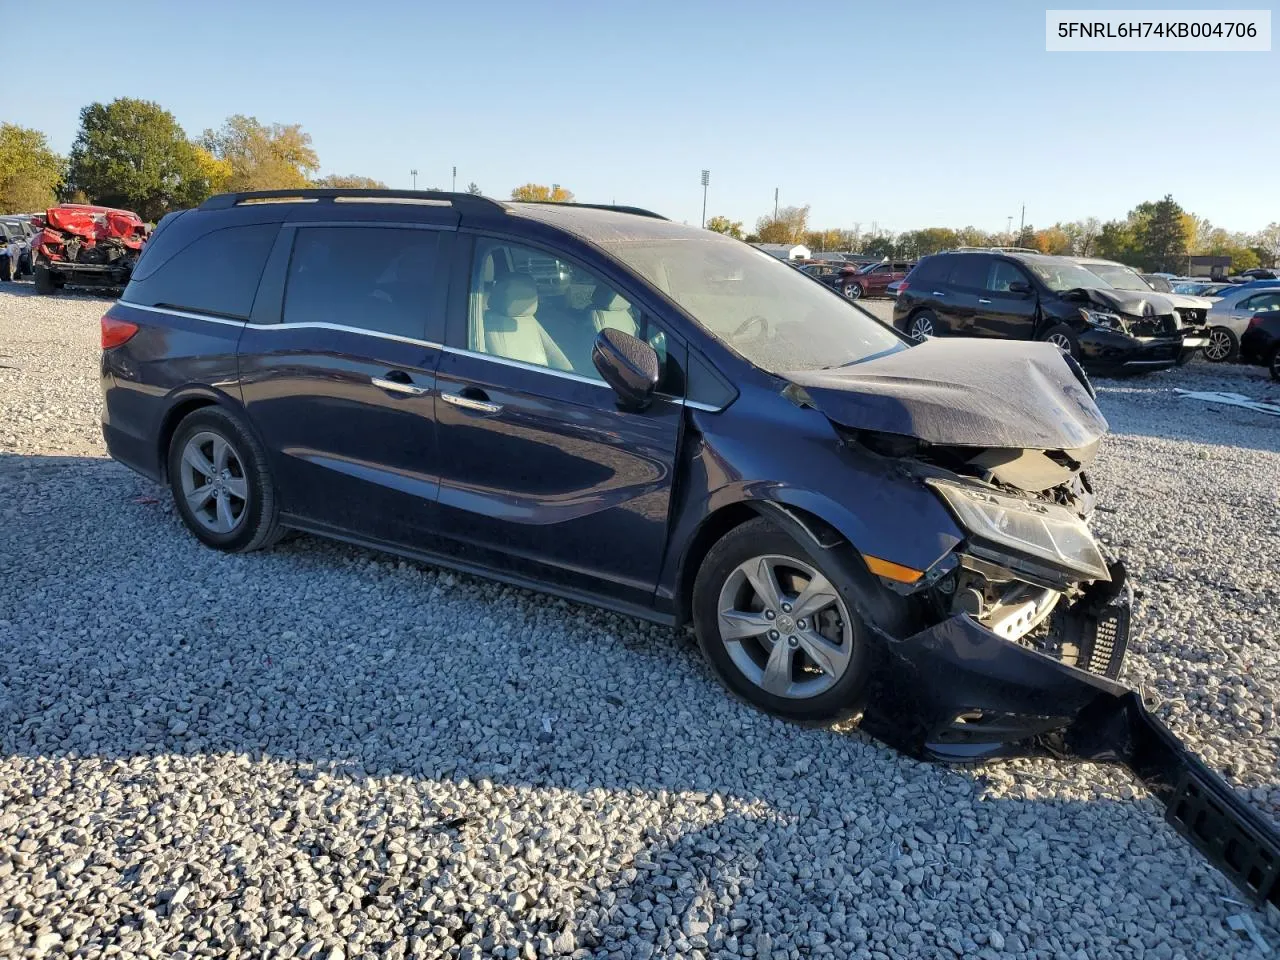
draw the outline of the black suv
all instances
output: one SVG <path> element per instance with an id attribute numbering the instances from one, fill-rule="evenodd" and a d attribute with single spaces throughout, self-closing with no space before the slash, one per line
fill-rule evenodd
<path id="1" fill-rule="evenodd" d="M 995 249 L 946 252 L 924 258 L 901 284 L 894 308 L 894 325 L 916 339 L 941 336 L 961 336 L 1050 341 L 1093 370 L 1134 372 L 1166 368 L 1185 361 L 1204 344 L 1183 332 L 1172 304 L 1158 294 L 1117 290 L 1070 259 L 1027 252 Z"/>

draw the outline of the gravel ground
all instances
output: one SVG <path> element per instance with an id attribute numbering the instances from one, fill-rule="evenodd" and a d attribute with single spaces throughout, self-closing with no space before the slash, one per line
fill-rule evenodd
<path id="1" fill-rule="evenodd" d="M 684 636 L 605 612 L 307 537 L 246 558 L 205 550 L 181 528 L 165 492 L 105 458 L 98 431 L 97 319 L 108 301 L 90 297 L 36 298 L 20 283 L 0 291 L 0 956 L 535 957 L 1139 957 L 1262 956 L 1225 921 L 1243 912 L 1280 948 L 1280 921 L 1237 904 L 1235 891 L 1164 824 L 1156 805 L 1121 769 L 1027 760 L 960 770 L 913 763 L 853 731 L 810 731 L 768 718 L 726 697 Z M 1135 380 L 1100 382 L 1100 401 L 1114 428 L 1097 468 L 1103 537 L 1124 550 L 1141 595 L 1127 678 L 1161 700 L 1160 715 L 1274 817 L 1280 816 L 1275 705 L 1280 684 L 1276 615 L 1280 605 L 1280 419 L 1176 398 L 1174 385 L 1278 397 L 1260 370 L 1195 366 Z"/>

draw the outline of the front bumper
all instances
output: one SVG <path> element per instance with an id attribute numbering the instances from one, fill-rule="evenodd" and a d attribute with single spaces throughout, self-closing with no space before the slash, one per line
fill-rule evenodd
<path id="1" fill-rule="evenodd" d="M 1165 806 L 1165 818 L 1224 874 L 1257 903 L 1280 905 L 1280 829 L 1260 814 L 1223 779 L 1187 750 L 1168 728 L 1146 710 L 1137 692 L 1093 671 L 1106 666 L 1113 677 L 1127 642 L 1131 594 L 1117 565 L 1111 584 L 1099 584 L 1068 610 L 1090 670 L 1079 670 L 995 634 L 963 614 L 901 640 L 879 633 L 876 648 L 877 670 L 861 724 L 865 731 L 897 749 L 922 760 L 960 762 L 1019 756 L 1045 756 L 1124 764 Z"/>
<path id="2" fill-rule="evenodd" d="M 1082 364 L 1092 371 L 1103 372 L 1138 372 L 1163 369 L 1173 366 L 1179 362 L 1185 343 L 1183 336 L 1159 337 L 1136 337 L 1119 331 L 1092 327 L 1078 334 Z"/>

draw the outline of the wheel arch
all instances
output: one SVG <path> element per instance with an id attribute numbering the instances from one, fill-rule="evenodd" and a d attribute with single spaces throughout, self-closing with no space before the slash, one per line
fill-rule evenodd
<path id="1" fill-rule="evenodd" d="M 157 430 L 156 452 L 161 482 L 168 483 L 168 458 L 169 448 L 177 428 L 186 417 L 200 409 L 212 406 L 220 407 L 233 415 L 247 429 L 254 432 L 255 438 L 260 441 L 244 413 L 243 408 L 230 395 L 206 385 L 191 385 L 180 389 L 171 394 L 168 406 Z"/>

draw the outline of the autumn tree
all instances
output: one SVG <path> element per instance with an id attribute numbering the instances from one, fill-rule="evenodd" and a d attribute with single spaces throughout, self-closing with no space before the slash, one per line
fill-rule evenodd
<path id="1" fill-rule="evenodd" d="M 570 191 L 558 185 L 551 187 L 533 183 L 527 183 L 512 189 L 510 199 L 520 201 L 561 202 L 573 202 L 574 194 Z"/>
<path id="2" fill-rule="evenodd" d="M 1036 231 L 1032 236 L 1031 245 L 1042 253 L 1054 255 L 1071 255 L 1073 251 L 1073 239 L 1060 223 L 1051 227 Z"/>
<path id="3" fill-rule="evenodd" d="M 706 221 L 706 229 L 738 239 L 743 239 L 743 223 L 739 221 L 732 221 L 726 216 L 714 216 Z"/>
<path id="4" fill-rule="evenodd" d="M 351 174 L 344 175 L 336 174 L 331 174 L 312 180 L 312 186 L 319 188 L 372 189 L 387 190 L 387 185 L 382 181 L 367 177 Z"/>
<path id="5" fill-rule="evenodd" d="M 320 165 L 309 134 L 303 131 L 299 124 L 262 124 L 256 118 L 234 115 L 218 130 L 206 129 L 198 143 L 213 156 L 230 164 L 231 174 L 226 188 L 235 192 L 252 190 L 295 189 L 306 188 Z"/>
<path id="6" fill-rule="evenodd" d="M 841 231 L 833 228 L 812 230 L 806 232 L 803 242 L 812 250 L 821 251 L 833 251 L 841 248 Z"/>
<path id="7" fill-rule="evenodd" d="M 1265 266 L 1273 268 L 1280 264 L 1280 223 L 1272 222 L 1255 236 L 1255 245 L 1262 255 L 1259 259 L 1265 259 Z"/>
<path id="8" fill-rule="evenodd" d="M 30 212 L 47 208 L 56 201 L 56 191 L 63 177 L 64 161 L 49 148 L 45 135 L 39 131 L 7 123 L 0 123 L 0 213 Z"/>
<path id="9" fill-rule="evenodd" d="M 784 243 L 797 244 L 803 242 L 806 234 L 810 206 L 806 205 L 801 207 L 794 206 L 782 208 L 775 217 L 762 217 L 757 220 L 755 233 L 759 236 L 762 243 Z"/>
<path id="10" fill-rule="evenodd" d="M 70 151 L 66 188 L 68 192 L 81 191 L 94 202 L 134 210 L 145 220 L 156 220 L 173 209 L 198 203 L 210 193 L 196 151 L 171 113 L 152 101 L 121 97 L 108 104 L 94 103 L 82 108 L 80 129 Z"/>

